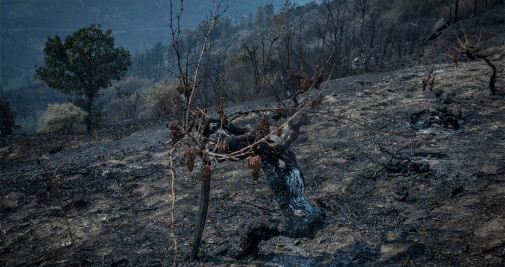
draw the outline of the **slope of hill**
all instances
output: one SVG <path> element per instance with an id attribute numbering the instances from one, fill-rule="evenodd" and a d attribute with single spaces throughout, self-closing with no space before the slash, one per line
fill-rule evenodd
<path id="1" fill-rule="evenodd" d="M 361 122 L 370 128 L 319 114 L 310 114 L 311 124 L 304 128 L 293 148 L 306 179 L 307 195 L 311 202 L 326 210 L 327 222 L 314 239 L 277 237 L 261 243 L 258 257 L 237 261 L 232 256 L 238 248 L 240 234 L 256 217 L 280 218 L 263 173 L 258 181 L 252 180 L 245 163 L 226 162 L 217 164 L 217 171 L 213 176 L 209 216 L 203 238 L 201 263 L 188 263 L 198 199 L 198 174 L 187 174 L 183 156 L 175 159 L 177 177 L 176 185 L 175 235 L 178 241 L 179 266 L 228 266 L 233 263 L 239 266 L 395 266 L 399 265 L 430 266 L 474 265 L 503 266 L 505 241 L 505 190 L 504 184 L 505 118 L 504 91 L 490 97 L 487 85 L 490 69 L 482 62 L 463 62 L 457 65 L 445 63 L 410 67 L 384 73 L 371 73 L 334 80 L 326 87 L 322 110 Z M 170 265 L 172 241 L 167 224 L 170 210 L 170 196 L 168 156 L 171 146 L 166 122 L 119 139 L 63 148 L 60 152 L 44 155 L 42 162 L 51 172 L 59 169 L 58 191 L 68 213 L 79 257 L 87 265 L 135 266 L 148 265 Z M 66 234 L 65 223 L 56 200 L 48 197 L 46 178 L 32 155 L 19 158 L 24 151 L 12 149 L 13 144 L 2 149 L 5 158 L 0 164 L 2 171 L 0 212 L 3 238 L 0 242 L 0 265 L 17 266 L 71 265 L 77 262 Z M 422 91 L 422 81 L 432 68 L 436 74 L 435 88 L 443 90 L 458 127 L 440 120 L 435 98 L 431 91 Z M 505 46 L 496 46 L 485 50 L 499 70 L 497 87 L 505 89 Z M 241 109 L 256 105 L 276 105 L 270 99 L 226 108 Z"/>

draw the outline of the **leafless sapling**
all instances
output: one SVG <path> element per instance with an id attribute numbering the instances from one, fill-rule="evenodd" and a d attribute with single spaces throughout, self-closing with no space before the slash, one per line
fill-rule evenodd
<path id="1" fill-rule="evenodd" d="M 199 72 L 202 60 L 208 51 L 209 37 L 222 14 L 221 7 L 221 1 L 215 1 L 215 7 L 209 19 L 202 30 L 202 40 L 199 55 L 193 69 L 189 70 L 189 63 L 184 66 L 180 51 L 175 53 L 178 57 L 179 79 L 186 102 L 185 116 L 181 121 L 170 125 L 171 138 L 173 143 L 173 148 L 170 154 L 172 198 L 171 225 L 173 238 L 175 198 L 174 184 L 175 180 L 175 174 L 173 166 L 173 158 L 177 150 L 182 147 L 186 147 L 185 152 L 181 154 L 186 158 L 187 171 L 192 171 L 197 160 L 201 161 L 201 192 L 198 219 L 194 234 L 191 255 L 191 259 L 196 260 L 208 210 L 212 176 L 215 166 L 211 165 L 225 160 L 236 161 L 247 160 L 253 179 L 258 179 L 260 168 L 268 178 L 270 187 L 285 219 L 281 230 L 271 229 L 272 233 L 295 237 L 313 237 L 323 223 L 325 215 L 323 211 L 311 205 L 305 197 L 305 186 L 302 172 L 296 161 L 295 154 L 289 149 L 299 135 L 302 127 L 308 124 L 308 116 L 302 112 L 310 107 L 316 108 L 321 102 L 321 86 L 322 78 L 319 72 L 308 78 L 302 92 L 307 98 L 298 106 L 288 112 L 286 120 L 281 124 L 272 129 L 269 119 L 265 116 L 269 111 L 257 112 L 259 120 L 251 119 L 247 127 L 238 127 L 232 122 L 248 112 L 240 112 L 226 115 L 221 101 L 216 116 L 205 107 L 201 107 L 196 103 L 194 98 L 197 94 L 196 89 L 203 90 Z M 177 27 L 172 24 L 172 29 L 174 40 L 174 49 L 178 50 L 177 43 Z M 187 75 L 190 71 L 193 72 L 191 82 Z M 176 17 L 180 20 L 180 11 Z"/>
<path id="2" fill-rule="evenodd" d="M 495 65 L 490 61 L 487 55 L 481 54 L 479 52 L 479 47 L 481 46 L 482 36 L 481 32 L 477 42 L 472 44 L 470 42 L 462 25 L 461 26 L 464 37 L 464 40 L 461 39 L 452 28 L 451 29 L 458 42 L 458 46 L 454 46 L 454 51 L 449 57 L 456 63 L 458 62 L 462 55 L 473 61 L 480 59 L 484 60 L 487 64 L 492 70 L 492 72 L 489 83 L 489 88 L 492 95 L 495 95 L 498 89 L 495 84 L 497 75 L 497 69 Z"/>

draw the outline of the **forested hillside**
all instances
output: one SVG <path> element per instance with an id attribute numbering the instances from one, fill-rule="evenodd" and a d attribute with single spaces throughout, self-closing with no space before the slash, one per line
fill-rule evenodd
<path id="1" fill-rule="evenodd" d="M 479 31 L 483 31 L 482 39 L 489 45 L 499 45 L 504 43 L 503 37 L 494 35 L 484 29 L 505 23 L 501 1 L 406 1 L 400 0 L 378 1 L 367 0 L 353 1 L 337 0 L 301 5 L 285 2 L 279 13 L 274 13 L 271 5 L 258 8 L 253 17 L 245 17 L 235 24 L 228 18 L 222 18 L 212 32 L 210 50 L 204 61 L 206 73 L 200 78 L 207 89 L 203 95 L 198 96 L 200 100 L 215 104 L 219 101 L 218 92 L 222 86 L 226 101 L 238 101 L 259 97 L 271 96 L 281 99 L 293 93 L 297 84 L 289 77 L 300 71 L 311 73 L 326 66 L 322 72 L 323 76 L 342 77 L 367 72 L 391 69 L 427 62 L 433 63 L 451 61 L 447 54 L 452 53 L 453 30 L 443 30 L 449 26 L 460 32 L 463 27 L 468 27 L 472 35 L 479 36 Z M 177 56 L 172 46 L 159 45 L 134 58 L 134 62 L 129 71 L 129 75 L 157 81 L 172 78 L 177 70 Z M 184 53 L 189 50 L 188 59 L 189 69 L 197 61 L 204 38 L 196 29 L 182 31 L 177 43 L 178 49 Z M 442 33 L 446 37 L 438 38 Z M 471 23 L 468 18 L 474 18 Z"/>
<path id="2" fill-rule="evenodd" d="M 205 61 L 207 75 L 202 78 L 208 90 L 197 99 L 214 104 L 218 102 L 218 87 L 224 87 L 225 101 L 237 101 L 258 97 L 273 96 L 280 99 L 292 93 L 295 84 L 288 74 L 303 69 L 310 74 L 326 60 L 335 66 L 325 70 L 323 74 L 339 77 L 365 72 L 395 68 L 425 61 L 443 61 L 449 59 L 444 54 L 450 46 L 445 46 L 436 38 L 444 26 L 452 24 L 459 30 L 458 21 L 474 17 L 472 24 L 481 27 L 503 23 L 503 4 L 498 0 L 405 1 L 401 0 L 376 1 L 370 0 L 349 1 L 339 0 L 310 2 L 304 5 L 279 0 L 275 1 L 243 1 L 225 2 L 223 7 L 228 7 L 212 32 L 210 50 Z M 50 88 L 35 84 L 32 78 L 34 64 L 41 64 L 42 48 L 48 35 L 57 34 L 64 36 L 78 27 L 92 23 L 101 23 L 104 28 L 112 28 L 116 44 L 126 46 L 133 54 L 133 64 L 126 74 L 131 78 L 103 92 L 101 102 L 103 109 L 114 115 L 103 120 L 106 125 L 132 119 L 153 117 L 146 90 L 154 83 L 173 78 L 177 60 L 172 48 L 169 27 L 169 2 L 160 0 L 147 2 L 129 1 L 13 1 L 2 1 L 2 91 L 19 115 L 20 132 L 33 133 L 38 119 L 48 103 L 67 100 Z M 178 43 L 180 51 L 184 53 L 191 47 L 188 64 L 193 64 L 199 54 L 203 38 L 201 34 L 192 40 L 212 6 L 211 1 L 184 1 L 184 14 L 181 18 L 181 33 Z M 32 91 L 45 94 L 48 102 L 33 104 Z M 483 38 L 490 44 L 499 44 L 503 39 L 484 33 Z M 117 88 L 126 89 L 119 95 Z M 131 108 L 124 108 L 126 102 Z"/>
<path id="3" fill-rule="evenodd" d="M 161 65 L 170 38 L 168 29 L 170 8 L 169 1 L 162 0 L 146 1 L 115 0 L 111 1 L 91 0 L 87 1 L 73 0 L 68 1 L 48 0 L 1 0 L 0 5 L 1 18 L 0 51 L 0 94 L 7 96 L 15 110 L 20 114 L 18 124 L 22 126 L 19 131 L 25 133 L 33 133 L 37 125 L 37 120 L 49 103 L 66 101 L 66 97 L 51 89 L 41 85 L 32 79 L 35 64 L 42 64 L 44 44 L 48 36 L 58 35 L 64 37 L 79 28 L 93 24 L 101 24 L 104 29 L 111 28 L 117 44 L 128 48 L 134 56 L 138 54 L 136 68 L 129 73 L 135 76 L 160 78 L 168 72 Z M 239 0 L 225 3 L 228 8 L 225 16 L 230 24 L 240 23 L 242 17 L 252 20 L 253 16 L 257 11 L 257 7 L 272 3 L 278 11 L 284 0 L 265 1 Z M 208 14 L 213 5 L 211 1 L 184 1 L 185 13 L 181 22 L 183 28 L 194 29 Z M 302 3 L 306 1 L 293 1 Z"/>
<path id="4" fill-rule="evenodd" d="M 70 0 L 66 1 L 54 0 L 4 0 L 0 1 L 1 9 L 1 48 L 2 68 L 0 86 L 18 85 L 26 82 L 26 73 L 30 73 L 35 65 L 41 62 L 43 45 L 49 35 L 66 35 L 81 27 L 92 24 L 100 24 L 105 28 L 112 29 L 119 45 L 126 46 L 133 53 L 141 52 L 159 42 L 167 44 L 169 39 L 167 27 L 169 20 L 169 1 L 161 0 L 140 1 L 130 0 L 113 0 L 109 1 L 93 0 Z M 195 28 L 208 14 L 208 10 L 212 8 L 212 1 L 198 0 L 184 1 L 186 11 L 182 23 L 184 28 Z M 239 0 L 226 3 L 230 6 L 226 15 L 236 20 L 255 12 L 256 8 L 270 2 L 278 7 L 282 4 L 282 0 L 267 1 Z"/>

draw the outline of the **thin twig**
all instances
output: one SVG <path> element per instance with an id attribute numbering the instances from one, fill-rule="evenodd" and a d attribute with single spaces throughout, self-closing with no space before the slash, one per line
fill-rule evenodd
<path id="1" fill-rule="evenodd" d="M 172 238 L 173 242 L 173 245 L 168 249 L 173 248 L 174 252 L 174 256 L 173 258 L 172 265 L 175 266 L 178 255 L 178 251 L 177 240 L 174 233 L 174 223 L 175 225 L 174 216 L 175 204 L 176 200 L 175 185 L 175 174 L 174 167 L 173 156 L 176 151 L 178 147 L 181 143 L 180 142 L 175 145 L 170 153 L 169 160 L 170 164 L 171 180 L 171 193 L 172 197 L 170 213 L 170 234 Z"/>
<path id="2" fill-rule="evenodd" d="M 277 213 L 281 215 L 283 214 L 278 211 L 274 209 L 271 209 L 267 208 L 251 203 L 241 200 L 238 200 L 241 202 L 245 204 L 253 206 L 260 209 L 268 211 Z"/>
<path id="3" fill-rule="evenodd" d="M 52 174 L 54 175 L 50 175 L 46 168 L 40 159 L 37 159 L 37 162 L 45 174 L 46 178 L 47 176 L 47 181 L 49 181 L 49 189 L 50 191 L 53 187 L 54 197 L 58 203 L 60 208 L 63 213 L 65 220 L 66 225 L 69 239 L 70 239 L 72 248 L 73 248 L 75 256 L 77 257 L 79 267 L 83 266 L 82 265 L 77 249 L 76 244 L 71 231 L 68 215 L 64 207 L 64 205 L 60 197 L 57 186 L 54 186 L 54 180 L 56 180 L 61 176 L 57 175 L 59 170 L 57 170 Z M 48 196 L 50 196 L 50 192 L 49 190 L 48 192 Z"/>

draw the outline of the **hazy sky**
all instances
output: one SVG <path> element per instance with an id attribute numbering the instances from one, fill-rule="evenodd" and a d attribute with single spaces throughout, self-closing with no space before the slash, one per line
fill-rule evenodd
<path id="1" fill-rule="evenodd" d="M 163 1 L 142 1 L 138 4 L 132 5 L 131 0 L 107 0 L 107 4 L 100 0 L 0 0 L 1 7 L 0 26 L 2 31 L 12 31 L 51 32 L 63 34 L 69 33 L 80 27 L 88 25 L 92 23 L 101 24 L 106 28 L 111 28 L 115 34 L 119 35 L 132 32 L 145 31 L 164 31 L 168 22 L 169 0 Z M 228 7 L 227 16 L 237 19 L 250 13 L 254 15 L 258 6 L 262 6 L 268 3 L 273 3 L 277 12 L 286 0 L 224 0 L 223 5 Z M 183 14 L 182 27 L 194 28 L 208 15 L 212 5 L 212 0 L 184 0 L 185 10 Z M 292 2 L 300 5 L 314 0 L 292 0 Z"/>

